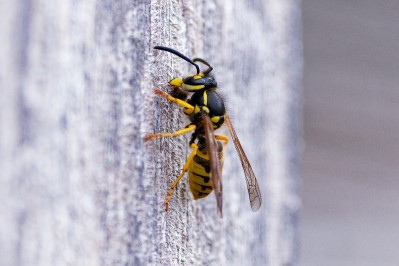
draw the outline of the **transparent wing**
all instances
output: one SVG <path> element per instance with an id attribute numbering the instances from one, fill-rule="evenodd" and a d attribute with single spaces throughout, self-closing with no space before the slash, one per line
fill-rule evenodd
<path id="1" fill-rule="evenodd" d="M 217 148 L 217 144 L 214 133 L 213 125 L 207 113 L 202 110 L 202 116 L 204 127 L 205 135 L 210 162 L 211 175 L 213 187 L 214 192 L 216 197 L 218 214 L 221 218 L 223 216 L 222 211 L 222 169 L 220 163 L 218 159 Z"/>
<path id="2" fill-rule="evenodd" d="M 260 191 L 257 180 L 250 164 L 247 158 L 238 138 L 229 118 L 227 114 L 225 116 L 225 122 L 229 130 L 236 149 L 241 161 L 245 176 L 246 180 L 249 197 L 251 207 L 253 211 L 258 211 L 261 205 L 262 200 Z"/>

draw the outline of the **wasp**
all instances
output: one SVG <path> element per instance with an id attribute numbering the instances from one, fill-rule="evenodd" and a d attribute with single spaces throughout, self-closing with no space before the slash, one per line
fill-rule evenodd
<path id="1" fill-rule="evenodd" d="M 249 197 L 250 204 L 253 211 L 259 210 L 262 201 L 260 191 L 256 177 L 242 147 L 235 131 L 227 114 L 223 99 L 217 92 L 217 83 L 215 78 L 210 74 L 213 68 L 206 60 L 199 58 L 190 59 L 179 52 L 170 48 L 161 46 L 155 46 L 154 49 L 162 50 L 172 53 L 188 62 L 196 67 L 197 73 L 187 76 L 182 79 L 176 78 L 172 79 L 169 83 L 174 90 L 173 95 L 167 94 L 158 89 L 154 91 L 161 96 L 183 107 L 183 111 L 188 117 L 191 123 L 185 128 L 172 133 L 160 133 L 146 135 L 145 140 L 147 141 L 153 138 L 177 136 L 188 132 L 192 132 L 191 139 L 189 143 L 192 151 L 185 164 L 181 173 L 171 187 L 165 199 L 165 209 L 167 212 L 169 200 L 174 188 L 187 171 L 189 172 L 189 179 L 190 189 L 195 200 L 208 196 L 213 190 L 216 196 L 217 208 L 218 215 L 222 218 L 222 173 L 224 152 L 224 148 L 228 141 L 228 136 L 215 135 L 214 131 L 220 128 L 223 124 L 227 125 L 234 144 L 239 156 L 245 175 Z M 208 67 L 205 71 L 201 72 L 199 65 L 195 62 L 199 62 Z M 187 100 L 189 93 L 192 93 L 191 98 Z"/>

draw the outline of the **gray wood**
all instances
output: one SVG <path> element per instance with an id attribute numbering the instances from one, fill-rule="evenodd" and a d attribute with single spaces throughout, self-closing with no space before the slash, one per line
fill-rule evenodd
<path id="1" fill-rule="evenodd" d="M 0 70 L 0 183 L 0 265 L 276 265 L 295 264 L 297 256 L 297 214 L 299 203 L 297 192 L 301 113 L 300 102 L 301 49 L 299 4 L 291 1 L 250 2 L 238 1 L 66 1 L 3 1 L 0 5 L 0 53 L 1 57 Z M 263 194 L 263 205 L 259 213 L 252 213 L 248 200 L 244 176 L 232 143 L 226 149 L 224 176 L 224 219 L 217 218 L 214 195 L 195 202 L 189 190 L 187 178 L 183 178 L 172 195 L 168 212 L 164 211 L 163 202 L 169 187 L 179 174 L 190 151 L 187 144 L 189 135 L 144 142 L 144 135 L 155 132 L 172 132 L 188 124 L 177 105 L 152 94 L 155 87 L 168 92 L 168 80 L 195 71 L 186 62 L 170 54 L 152 50 L 153 45 L 169 46 L 191 57 L 203 57 L 213 64 L 221 93 L 225 95 L 230 116 L 255 171 Z M 228 134 L 226 129 L 218 134 Z"/>

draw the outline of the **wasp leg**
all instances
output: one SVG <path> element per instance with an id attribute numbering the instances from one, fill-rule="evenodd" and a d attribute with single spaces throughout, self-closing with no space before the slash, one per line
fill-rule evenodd
<path id="1" fill-rule="evenodd" d="M 186 172 L 188 171 L 189 167 L 189 166 L 195 155 L 198 149 L 198 146 L 194 143 L 193 142 L 190 146 L 193 150 L 186 162 L 184 166 L 183 171 L 176 180 L 171 187 L 166 197 L 165 202 L 165 211 L 168 211 L 168 203 L 173 190 L 177 184 Z"/>
<path id="2" fill-rule="evenodd" d="M 224 147 L 228 142 L 228 137 L 226 136 L 219 135 L 215 136 L 216 140 L 220 140 L 224 141 L 223 146 Z"/>
<path id="3" fill-rule="evenodd" d="M 194 106 L 191 105 L 184 101 L 173 97 L 165 93 L 158 89 L 156 89 L 155 92 L 156 93 L 169 100 L 174 102 L 179 105 L 186 108 L 185 111 L 186 113 L 186 109 L 188 113 L 192 113 L 194 110 Z"/>
<path id="4" fill-rule="evenodd" d="M 194 125 L 189 125 L 188 127 L 177 131 L 172 133 L 163 133 L 149 134 L 145 137 L 145 141 L 147 141 L 153 138 L 160 137 L 173 137 L 181 135 L 188 132 L 192 131 L 196 129 L 196 126 Z"/>

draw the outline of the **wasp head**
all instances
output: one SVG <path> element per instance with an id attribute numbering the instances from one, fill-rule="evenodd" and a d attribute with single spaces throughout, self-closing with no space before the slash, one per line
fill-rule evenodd
<path id="1" fill-rule="evenodd" d="M 214 77 L 210 75 L 205 75 L 201 73 L 200 74 L 192 75 L 188 76 L 183 79 L 182 87 L 185 91 L 190 92 L 192 92 L 204 89 L 216 88 L 217 87 L 217 83 Z"/>
<path id="2" fill-rule="evenodd" d="M 217 87 L 217 83 L 214 77 L 208 74 L 213 70 L 211 65 L 205 60 L 200 58 L 195 58 L 192 60 L 187 57 L 179 52 L 173 49 L 167 47 L 159 46 L 155 46 L 154 49 L 163 50 L 174 54 L 185 60 L 195 66 L 198 74 L 193 75 L 189 75 L 182 80 L 182 87 L 185 91 L 189 92 L 193 92 L 199 90 L 205 89 L 216 88 Z M 201 72 L 199 66 L 194 62 L 200 62 L 208 67 L 205 71 Z"/>

